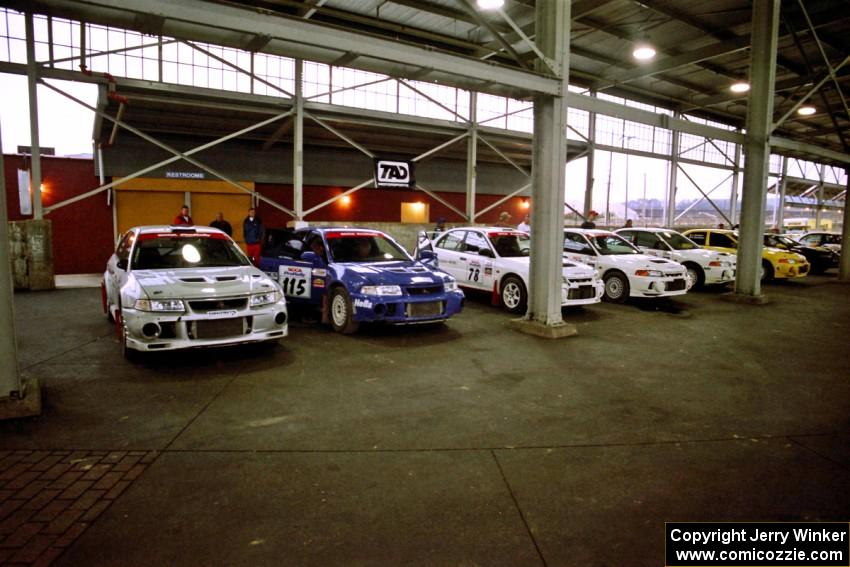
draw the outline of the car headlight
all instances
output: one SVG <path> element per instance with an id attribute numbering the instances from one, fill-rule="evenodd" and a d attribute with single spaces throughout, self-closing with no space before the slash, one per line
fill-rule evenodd
<path id="1" fill-rule="evenodd" d="M 140 299 L 135 302 L 134 307 L 136 310 L 152 312 L 185 312 L 185 306 L 182 300 L 176 299 Z"/>
<path id="2" fill-rule="evenodd" d="M 250 295 L 250 307 L 256 307 L 276 303 L 280 298 L 280 292 L 276 290 L 272 290 L 266 292 Z"/>
<path id="3" fill-rule="evenodd" d="M 365 295 L 382 296 L 401 296 L 402 292 L 401 287 L 397 285 L 383 285 L 379 286 L 365 286 L 361 287 L 360 292 Z"/>
<path id="4" fill-rule="evenodd" d="M 635 274 L 636 276 L 653 277 L 663 277 L 663 272 L 656 270 L 648 270 L 642 269 L 640 270 L 636 270 Z"/>
<path id="5" fill-rule="evenodd" d="M 459 289 L 458 285 L 456 281 L 457 280 L 450 280 L 444 282 L 444 290 L 445 292 L 456 291 Z"/>

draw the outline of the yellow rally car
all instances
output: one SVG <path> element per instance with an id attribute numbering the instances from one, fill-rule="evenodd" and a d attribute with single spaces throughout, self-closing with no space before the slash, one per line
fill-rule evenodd
<path id="1" fill-rule="evenodd" d="M 810 270 L 810 265 L 804 256 L 772 247 L 764 247 L 762 254 L 762 281 L 768 281 L 775 278 L 797 278 L 807 276 Z M 732 230 L 712 229 L 691 229 L 682 233 L 695 242 L 708 249 L 736 254 L 738 246 L 738 234 Z"/>

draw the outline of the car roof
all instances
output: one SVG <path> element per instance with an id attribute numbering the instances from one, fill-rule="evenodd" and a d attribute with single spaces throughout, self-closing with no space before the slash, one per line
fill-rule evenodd
<path id="1" fill-rule="evenodd" d="M 311 231 L 316 231 L 323 234 L 329 232 L 361 232 L 370 233 L 378 235 L 387 235 L 384 232 L 376 229 L 347 226 L 326 226 L 324 227 L 306 227 L 298 230 L 298 232 Z"/>
<path id="2" fill-rule="evenodd" d="M 617 234 L 612 231 L 601 229 L 585 229 L 579 228 L 565 227 L 564 230 L 566 232 L 570 232 L 588 235 L 600 235 Z"/>
<path id="3" fill-rule="evenodd" d="M 223 233 L 222 231 L 213 227 L 205 226 L 181 225 L 148 225 L 144 226 L 137 226 L 130 230 L 138 230 L 139 234 L 163 233 L 182 232 L 192 232 L 206 234 L 212 234 Z"/>
<path id="4" fill-rule="evenodd" d="M 727 229 L 705 228 L 693 228 L 683 231 L 686 233 L 696 231 L 704 231 L 714 233 L 719 233 L 731 235 L 737 237 L 737 233 L 735 230 Z"/>
<path id="5" fill-rule="evenodd" d="M 621 227 L 613 232 L 619 232 L 625 230 L 641 231 L 658 233 L 661 232 L 679 232 L 678 230 L 660 227 Z"/>
<path id="6" fill-rule="evenodd" d="M 458 230 L 468 230 L 487 231 L 510 232 L 523 234 L 527 234 L 526 233 L 515 228 L 509 227 L 487 226 L 464 226 L 460 227 L 453 227 L 443 232 L 448 232 Z"/>

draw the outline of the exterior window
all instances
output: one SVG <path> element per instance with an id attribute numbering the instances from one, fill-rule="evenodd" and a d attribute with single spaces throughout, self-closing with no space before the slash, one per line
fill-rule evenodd
<path id="1" fill-rule="evenodd" d="M 456 231 L 448 234 L 438 241 L 435 247 L 442 249 L 453 251 L 461 251 L 462 249 L 463 237 L 465 233 L 461 231 Z"/>

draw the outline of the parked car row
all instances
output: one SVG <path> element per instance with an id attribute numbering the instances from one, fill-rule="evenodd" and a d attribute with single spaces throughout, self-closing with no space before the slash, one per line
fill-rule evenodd
<path id="1" fill-rule="evenodd" d="M 383 231 L 358 228 L 329 228 L 274 229 L 266 230 L 258 269 L 231 238 L 215 228 L 187 226 L 150 226 L 132 228 L 121 237 L 103 275 L 102 294 L 104 312 L 115 323 L 125 356 L 151 351 L 278 340 L 288 335 L 288 306 L 300 305 L 314 311 L 338 333 L 354 333 L 362 323 L 421 324 L 444 322 L 463 310 L 463 288 L 490 292 L 494 302 L 512 313 L 524 313 L 528 300 L 531 241 L 528 233 L 503 227 L 460 227 L 437 233 L 420 233 L 413 256 Z M 727 284 L 735 279 L 737 234 L 726 230 L 694 229 L 682 233 L 662 228 L 625 228 L 614 231 L 569 228 L 564 230 L 560 303 L 564 307 L 587 305 L 603 300 L 619 304 L 631 297 L 658 298 L 682 295 L 696 287 Z M 807 246 L 784 235 L 765 234 L 762 279 L 802 277 L 831 268 L 839 262 L 834 240 Z"/>

